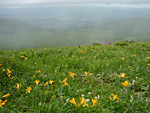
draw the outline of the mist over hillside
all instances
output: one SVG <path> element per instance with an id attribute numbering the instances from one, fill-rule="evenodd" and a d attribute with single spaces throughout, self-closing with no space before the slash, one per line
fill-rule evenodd
<path id="1" fill-rule="evenodd" d="M 62 6 L 64 5 L 60 6 L 40 7 L 34 7 L 14 8 L 1 8 L 0 11 L 0 16 L 1 18 L 5 18 L 12 19 L 18 21 L 22 21 L 27 22 L 34 25 L 46 28 L 53 29 L 69 29 L 87 27 L 87 26 L 103 24 L 110 21 L 114 20 L 130 18 L 135 17 L 150 17 L 150 13 L 149 8 L 133 8 L 113 7 L 106 7 L 95 5 L 78 5 Z"/>
<path id="2" fill-rule="evenodd" d="M 77 5 L 79 6 L 61 6 L 41 7 L 37 7 L 15 8 L 1 8 L 0 13 L 0 49 L 14 49 L 32 47 L 55 46 L 64 46 L 87 45 L 91 45 L 96 42 L 105 42 L 103 41 L 114 42 L 127 40 L 142 41 L 150 41 L 150 13 L 149 8 L 133 8 L 111 7 L 104 7 L 88 5 L 83 6 Z"/>

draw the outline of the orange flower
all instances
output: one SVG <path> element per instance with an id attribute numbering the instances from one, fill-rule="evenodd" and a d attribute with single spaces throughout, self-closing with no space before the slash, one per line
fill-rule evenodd
<path id="1" fill-rule="evenodd" d="M 3 105 L 7 106 L 4 104 L 7 102 L 7 98 L 4 102 L 1 100 L 0 101 L 0 107 Z"/>
<path id="2" fill-rule="evenodd" d="M 64 86 L 68 86 L 68 83 L 66 82 L 65 81 Z"/>
<path id="3" fill-rule="evenodd" d="M 27 93 L 28 92 L 29 94 L 32 89 L 32 86 L 31 88 L 32 84 L 31 86 L 27 87 L 26 92 Z"/>
<path id="4" fill-rule="evenodd" d="M 49 83 L 49 84 L 53 84 L 54 81 L 50 80 Z"/>
<path id="5" fill-rule="evenodd" d="M 114 101 L 116 98 L 119 102 L 119 97 L 117 95 L 111 94 L 113 97 L 111 97 L 109 96 L 110 99 Z"/>
<path id="6" fill-rule="evenodd" d="M 36 69 L 36 73 L 41 73 L 41 71 L 39 70 L 37 71 Z"/>
<path id="7" fill-rule="evenodd" d="M 84 50 L 80 50 L 79 52 L 85 54 L 83 51 Z"/>
<path id="8" fill-rule="evenodd" d="M 11 75 L 12 74 L 8 74 L 9 79 Z"/>
<path id="9" fill-rule="evenodd" d="M 38 73 L 41 73 L 40 69 L 39 71 L 38 69 Z"/>
<path id="10" fill-rule="evenodd" d="M 81 105 L 82 104 L 86 103 L 86 98 L 85 100 L 83 96 L 81 99 L 80 97 L 81 101 Z"/>
<path id="11" fill-rule="evenodd" d="M 9 92 L 8 94 L 7 94 L 1 97 L 4 98 L 10 96 Z"/>
<path id="12" fill-rule="evenodd" d="M 21 85 L 22 84 L 17 84 L 17 87 L 15 87 L 19 92 Z"/>
<path id="13" fill-rule="evenodd" d="M 125 87 L 126 87 L 131 84 L 130 83 L 130 82 L 127 81 L 129 80 L 125 81 L 125 82 L 121 84 Z"/>
<path id="14" fill-rule="evenodd" d="M 13 72 L 11 71 L 7 68 L 7 75 L 8 75 Z"/>
<path id="15" fill-rule="evenodd" d="M 78 107 L 80 106 L 76 104 L 75 99 L 76 98 L 71 98 L 73 99 L 68 101 L 71 101 L 69 102 L 75 105 L 77 107 Z"/>
<path id="16" fill-rule="evenodd" d="M 92 99 L 93 105 L 91 106 L 95 106 L 97 104 L 97 100 L 96 99 Z"/>
<path id="17" fill-rule="evenodd" d="M 43 86 L 44 86 L 48 85 L 47 81 Z"/>
<path id="18" fill-rule="evenodd" d="M 125 77 L 125 73 L 120 73 L 122 74 L 117 76 L 120 77 L 128 78 L 129 77 Z"/>
<path id="19" fill-rule="evenodd" d="M 69 72 L 70 75 L 74 80 L 74 76 L 75 74 L 71 72 Z"/>
<path id="20" fill-rule="evenodd" d="M 63 82 L 67 82 L 67 78 L 65 78 L 62 82 L 63 84 Z"/>
<path id="21" fill-rule="evenodd" d="M 40 81 L 38 80 L 33 81 L 37 84 L 35 85 L 38 85 Z"/>
<path id="22" fill-rule="evenodd" d="M 122 57 L 122 60 L 124 60 L 126 59 Z"/>

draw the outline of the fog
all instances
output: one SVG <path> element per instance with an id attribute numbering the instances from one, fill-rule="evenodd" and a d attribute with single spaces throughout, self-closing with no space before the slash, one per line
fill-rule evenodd
<path id="1" fill-rule="evenodd" d="M 10 2 L 6 8 L 6 1 L 5 4 L 1 2 L 0 6 L 0 49 L 15 49 L 40 47 L 49 46 L 49 47 L 56 46 L 61 46 L 92 45 L 93 43 L 110 42 L 115 42 L 128 40 L 141 41 L 150 41 L 150 9 L 149 5 L 140 5 L 139 6 L 140 2 L 136 3 L 133 1 L 129 4 L 123 4 L 119 5 L 117 4 L 113 5 L 109 4 L 109 6 L 105 1 L 105 5 L 99 4 L 75 4 L 51 5 L 45 6 L 44 4 L 42 5 L 20 7 L 21 5 L 10 7 Z"/>

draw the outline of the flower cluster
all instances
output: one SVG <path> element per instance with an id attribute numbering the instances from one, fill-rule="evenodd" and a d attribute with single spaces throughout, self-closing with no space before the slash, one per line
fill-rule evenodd
<path id="1" fill-rule="evenodd" d="M 0 99 L 0 106 L 1 108 L 3 104 L 4 106 L 7 101 L 7 99 L 4 101 L 3 101 Z M 1 98 L 5 98 L 11 95 L 9 93 L 5 95 L 1 97 Z"/>
<path id="2" fill-rule="evenodd" d="M 13 79 L 14 77 L 11 77 L 11 73 L 13 72 L 7 68 L 7 74 L 10 79 Z M 10 77 L 11 77 L 11 78 Z"/>
<path id="3" fill-rule="evenodd" d="M 82 50 L 79 51 L 79 52 L 84 54 L 86 53 Z"/>
<path id="4" fill-rule="evenodd" d="M 96 106 L 97 102 L 98 104 L 97 99 L 93 99 L 91 100 L 93 104 L 90 106 L 89 105 L 84 97 L 83 97 L 81 98 L 80 99 L 80 104 L 77 100 L 78 104 L 76 103 L 75 98 L 71 98 L 73 99 L 68 101 L 71 101 L 69 102 L 75 105 L 76 107 L 80 107 L 82 104 L 83 107 L 87 106 L 91 107 Z"/>

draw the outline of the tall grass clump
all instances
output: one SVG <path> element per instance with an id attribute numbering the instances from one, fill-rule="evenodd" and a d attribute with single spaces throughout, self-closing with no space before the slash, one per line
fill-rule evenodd
<path id="1" fill-rule="evenodd" d="M 81 46 L 59 47 L 53 47 L 33 48 L 29 49 L 9 50 L 0 50 L 0 112 L 14 112 L 18 113 L 23 112 L 62 112 L 66 113 L 81 112 L 127 112 L 150 112 L 150 87 L 149 89 L 150 81 L 149 82 L 150 74 L 150 42 L 145 42 L 141 43 L 135 42 L 131 43 L 127 42 L 120 42 L 113 45 L 101 45 L 98 43 L 92 46 Z"/>

